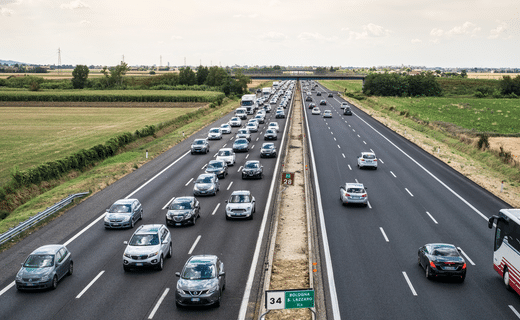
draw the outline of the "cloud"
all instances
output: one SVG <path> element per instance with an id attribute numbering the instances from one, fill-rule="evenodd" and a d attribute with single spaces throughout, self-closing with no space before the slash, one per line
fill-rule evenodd
<path id="1" fill-rule="evenodd" d="M 11 16 L 14 12 L 15 11 L 5 8 L 0 8 L 0 15 L 5 16 Z"/>
<path id="2" fill-rule="evenodd" d="M 412 38 L 411 43 L 420 43 L 423 41 L 419 39 L 413 39 Z"/>
<path id="3" fill-rule="evenodd" d="M 62 4 L 61 3 L 60 8 L 65 9 L 75 10 L 76 9 L 86 9 L 90 8 L 89 5 L 88 5 L 83 2 L 79 0 L 75 0 L 68 3 Z"/>
<path id="4" fill-rule="evenodd" d="M 443 36 L 444 32 L 442 29 L 434 28 L 430 33 L 430 35 L 434 36 L 439 37 Z"/>
<path id="5" fill-rule="evenodd" d="M 502 35 L 503 33 L 507 32 L 507 27 L 506 23 L 502 22 L 495 28 L 490 31 L 490 35 L 487 37 L 490 39 L 495 39 Z"/>
<path id="6" fill-rule="evenodd" d="M 326 37 L 319 33 L 317 33 L 303 32 L 298 35 L 298 39 L 299 39 L 302 41 L 306 41 L 313 40 L 331 42 L 336 41 L 339 39 L 336 37 Z"/>
<path id="7" fill-rule="evenodd" d="M 259 15 L 255 13 L 253 14 L 246 15 L 238 14 L 232 16 L 235 18 L 257 18 Z"/>
<path id="8" fill-rule="evenodd" d="M 15 3 L 19 3 L 21 1 L 19 0 L 0 0 L 0 5 L 3 5 Z"/>
<path id="9" fill-rule="evenodd" d="M 430 35 L 437 37 L 442 37 L 444 36 L 449 37 L 459 35 L 470 35 L 471 37 L 475 37 L 480 30 L 482 29 L 475 24 L 467 21 L 463 24 L 459 26 L 456 26 L 449 30 L 450 31 L 445 31 L 441 29 L 437 28 L 432 29 L 430 33 Z"/>
<path id="10" fill-rule="evenodd" d="M 274 42 L 283 41 L 289 38 L 285 35 L 286 34 L 271 31 L 271 32 L 266 33 L 259 36 L 260 39 L 263 40 Z"/>
<path id="11" fill-rule="evenodd" d="M 173 35 L 169 38 L 172 40 L 180 40 L 184 38 L 182 36 L 174 35 Z"/>
<path id="12" fill-rule="evenodd" d="M 363 31 L 360 32 L 352 31 L 348 28 L 342 28 L 343 31 L 349 31 L 349 39 L 356 39 L 354 40 L 373 38 L 390 36 L 389 35 L 393 32 L 381 26 L 371 23 L 368 24 L 363 26 L 362 27 Z"/>
<path id="13" fill-rule="evenodd" d="M 83 25 L 90 25 L 91 23 L 92 22 L 87 20 L 84 20 L 80 21 L 80 24 Z"/>

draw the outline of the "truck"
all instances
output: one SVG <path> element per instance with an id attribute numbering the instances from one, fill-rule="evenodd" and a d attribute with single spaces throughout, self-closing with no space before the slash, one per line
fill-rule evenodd
<path id="1" fill-rule="evenodd" d="M 247 95 L 243 95 L 241 99 L 241 107 L 246 108 L 247 110 L 247 114 L 254 114 L 254 112 L 258 105 L 257 103 L 257 99 L 256 94 L 245 94 Z"/>
<path id="2" fill-rule="evenodd" d="M 262 94 L 263 96 L 268 98 L 269 97 L 271 93 L 271 88 L 269 87 L 264 88 L 262 90 Z"/>

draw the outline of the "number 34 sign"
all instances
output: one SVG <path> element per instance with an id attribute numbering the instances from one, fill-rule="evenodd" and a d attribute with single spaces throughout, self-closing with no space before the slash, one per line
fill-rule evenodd
<path id="1" fill-rule="evenodd" d="M 314 308 L 314 289 L 296 289 L 294 290 L 269 290 L 265 292 L 266 296 L 265 302 L 266 304 L 266 310 L 286 309 L 299 308 Z"/>

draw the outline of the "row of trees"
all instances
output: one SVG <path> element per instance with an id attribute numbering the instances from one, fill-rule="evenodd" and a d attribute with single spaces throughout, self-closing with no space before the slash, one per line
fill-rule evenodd
<path id="1" fill-rule="evenodd" d="M 366 77 L 363 88 L 363 93 L 367 95 L 388 96 L 438 96 L 442 95 L 442 90 L 432 73 L 426 73 L 415 76 L 384 73 L 385 74 L 371 74 Z"/>

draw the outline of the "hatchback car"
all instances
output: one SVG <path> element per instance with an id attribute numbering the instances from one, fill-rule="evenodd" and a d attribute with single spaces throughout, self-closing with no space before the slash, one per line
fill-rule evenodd
<path id="1" fill-rule="evenodd" d="M 237 117 L 233 117 L 229 122 L 230 126 L 233 127 L 239 127 L 243 124 L 242 123 L 241 119 Z"/>
<path id="2" fill-rule="evenodd" d="M 345 109 L 344 108 L 349 106 L 350 105 L 346 102 L 342 102 L 341 107 L 341 109 Z"/>
<path id="3" fill-rule="evenodd" d="M 273 144 L 275 143 L 263 143 L 261 148 L 260 150 L 260 154 L 261 158 L 268 157 L 276 157 L 277 153 L 276 146 Z"/>
<path id="4" fill-rule="evenodd" d="M 340 199 L 344 206 L 351 203 L 358 204 L 362 204 L 367 207 L 368 203 L 368 195 L 365 188 L 363 184 L 359 183 L 347 183 L 340 186 Z"/>
<path id="5" fill-rule="evenodd" d="M 167 211 L 166 216 L 166 225 L 179 226 L 186 224 L 190 224 L 195 225 L 196 221 L 200 216 L 200 203 L 195 197 L 191 196 L 182 196 L 174 199 L 170 204 Z"/>
<path id="6" fill-rule="evenodd" d="M 217 175 L 217 177 L 221 178 L 225 178 L 226 175 L 228 175 L 228 168 L 227 163 L 223 160 L 211 160 L 208 164 L 205 170 L 206 173 L 213 173 Z"/>
<path id="7" fill-rule="evenodd" d="M 275 132 L 279 132 L 279 126 L 277 122 L 270 122 L 268 126 L 269 129 L 273 129 L 277 131 Z"/>
<path id="8" fill-rule="evenodd" d="M 248 160 L 245 164 L 242 170 L 242 179 L 253 178 L 263 179 L 263 167 L 258 160 Z"/>
<path id="9" fill-rule="evenodd" d="M 243 138 L 239 138 L 234 141 L 233 146 L 232 148 L 234 152 L 248 152 L 249 150 L 249 143 L 247 139 Z"/>
<path id="10" fill-rule="evenodd" d="M 246 126 L 247 129 L 251 132 L 257 132 L 258 130 L 258 124 L 255 122 L 248 122 Z"/>
<path id="11" fill-rule="evenodd" d="M 139 200 L 135 199 L 122 199 L 115 202 L 106 212 L 104 219 L 104 224 L 105 228 L 127 228 L 125 227 L 133 228 L 135 224 L 138 220 L 142 219 L 143 215 L 143 208 Z"/>
<path id="12" fill-rule="evenodd" d="M 236 156 L 232 148 L 222 148 L 218 151 L 217 155 L 216 160 L 222 160 L 226 162 L 228 166 L 232 166 L 234 165 L 236 160 Z"/>
<path id="13" fill-rule="evenodd" d="M 265 116 L 262 112 L 261 114 L 257 114 L 255 117 L 256 120 L 257 118 L 258 123 L 261 124 L 265 123 Z"/>
<path id="14" fill-rule="evenodd" d="M 16 288 L 19 290 L 26 290 L 43 289 L 47 288 L 56 289 L 59 281 L 66 275 L 72 275 L 73 271 L 73 262 L 71 254 L 64 245 L 55 244 L 42 246 L 35 250 L 30 254 L 22 265 L 15 278 Z"/>
<path id="15" fill-rule="evenodd" d="M 224 264 L 216 255 L 196 255 L 190 257 L 185 264 L 181 272 L 174 273 L 179 279 L 176 286 L 175 301 L 177 307 L 188 306 L 201 306 L 212 305 L 216 307 L 220 306 L 221 302 L 222 293 L 225 289 L 225 275 Z"/>
<path id="16" fill-rule="evenodd" d="M 217 175 L 213 173 L 207 173 L 203 174 L 200 174 L 196 180 L 195 179 L 194 185 L 193 192 L 195 196 L 210 195 L 216 196 L 217 191 L 219 191 L 220 184 Z"/>
<path id="17" fill-rule="evenodd" d="M 329 92 L 328 95 L 329 98 L 332 98 L 333 97 L 333 93 Z"/>
<path id="18" fill-rule="evenodd" d="M 220 126 L 220 131 L 221 129 L 222 134 L 230 134 L 232 131 L 230 124 L 226 123 Z"/>
<path id="19" fill-rule="evenodd" d="M 226 219 L 239 218 L 253 219 L 253 214 L 256 210 L 255 203 L 255 198 L 251 195 L 251 191 L 243 190 L 241 191 L 234 191 L 226 202 L 226 206 L 225 211 L 226 215 Z"/>
<path id="20" fill-rule="evenodd" d="M 375 154 L 371 152 L 362 152 L 360 156 L 358 156 L 357 164 L 359 168 L 367 167 L 371 167 L 377 170 L 377 158 Z"/>
<path id="21" fill-rule="evenodd" d="M 311 115 L 319 115 L 321 113 L 319 107 L 315 107 L 315 109 L 314 107 L 311 113 L 313 114 Z"/>
<path id="22" fill-rule="evenodd" d="M 207 153 L 210 151 L 210 147 L 208 141 L 205 139 L 195 139 L 192 144 L 191 147 L 191 154 L 200 153 Z"/>
<path id="23" fill-rule="evenodd" d="M 322 95 L 320 91 L 318 91 L 317 94 L 317 96 L 321 96 Z"/>
<path id="24" fill-rule="evenodd" d="M 208 133 L 208 140 L 218 140 L 222 139 L 222 132 L 220 128 L 211 128 Z"/>
<path id="25" fill-rule="evenodd" d="M 249 129 L 245 128 L 241 129 L 239 129 L 236 135 L 237 140 L 238 139 L 240 138 L 244 138 L 246 139 L 250 142 L 251 141 L 251 137 Z"/>
<path id="26" fill-rule="evenodd" d="M 464 281 L 466 274 L 467 266 L 463 257 L 461 256 L 460 249 L 451 244 L 437 243 L 427 244 L 418 249 L 418 264 L 425 269 L 425 274 L 428 279 L 441 276 L 448 277 L 454 277 L 461 282 Z"/>
<path id="27" fill-rule="evenodd" d="M 310 109 L 314 109 L 312 108 L 316 107 L 316 104 L 312 102 L 313 103 L 309 103 L 308 108 Z"/>
<path id="28" fill-rule="evenodd" d="M 321 100 L 319 104 L 322 105 L 326 105 L 327 104 L 326 100 Z"/>
<path id="29" fill-rule="evenodd" d="M 307 94 L 305 101 L 313 101 L 312 96 L 308 95 Z"/>
<path id="30" fill-rule="evenodd" d="M 352 115 L 352 112 L 350 106 L 346 106 L 343 110 L 343 114 L 346 115 Z"/>
<path id="31" fill-rule="evenodd" d="M 275 129 L 267 129 L 264 135 L 264 140 L 277 140 L 277 133 Z"/>
<path id="32" fill-rule="evenodd" d="M 325 110 L 323 113 L 323 118 L 332 118 L 332 114 L 331 110 Z"/>
<path id="33" fill-rule="evenodd" d="M 172 242 L 170 232 L 166 226 L 161 224 L 151 224 L 149 225 L 142 225 L 136 230 L 129 241 L 123 241 L 127 246 L 123 255 L 123 267 L 124 271 L 128 271 L 132 268 L 143 268 L 150 267 L 162 270 L 164 266 L 164 259 L 172 257 Z"/>
<path id="34" fill-rule="evenodd" d="M 278 110 L 280 111 L 276 111 L 275 118 L 285 118 L 285 114 L 283 110 Z"/>

